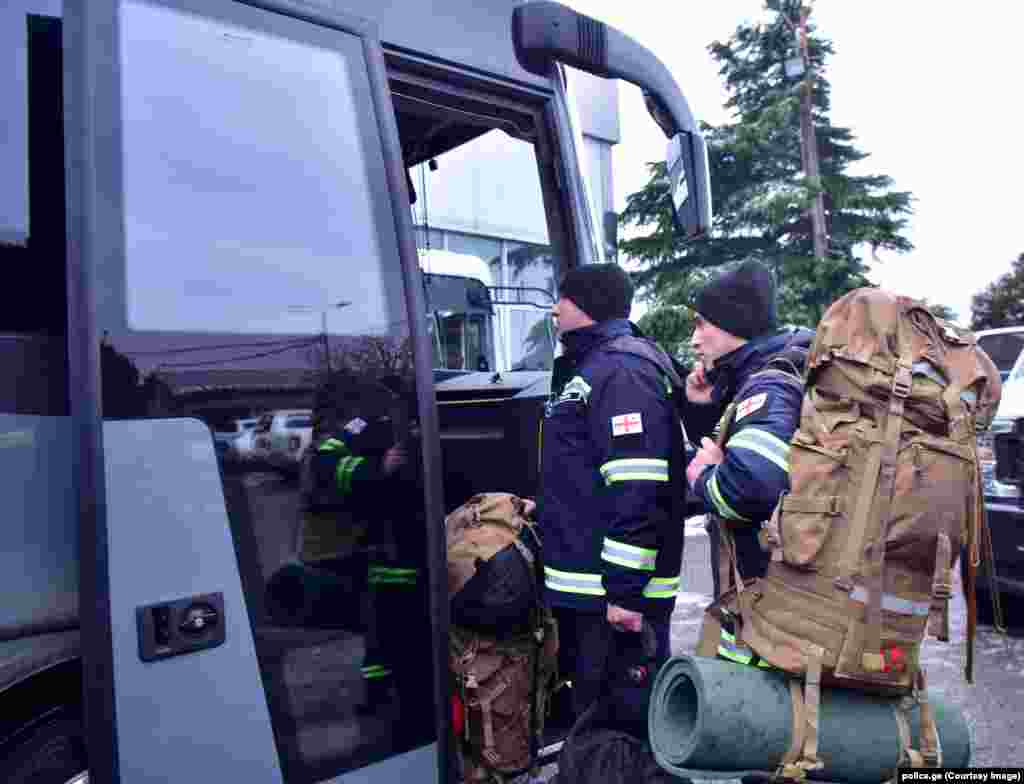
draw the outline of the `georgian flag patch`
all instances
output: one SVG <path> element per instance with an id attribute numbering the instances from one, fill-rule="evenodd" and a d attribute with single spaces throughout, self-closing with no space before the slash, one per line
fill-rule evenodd
<path id="1" fill-rule="evenodd" d="M 358 417 L 357 417 L 348 422 L 348 423 L 343 429 L 353 435 L 358 435 L 362 433 L 368 425 L 366 421 Z"/>
<path id="2" fill-rule="evenodd" d="M 736 415 L 736 421 L 740 420 L 752 413 L 763 407 L 767 400 L 767 393 L 761 393 L 743 401 L 737 406 Z"/>
<path id="3" fill-rule="evenodd" d="M 642 433 L 643 431 L 642 418 L 640 413 L 631 413 L 612 417 L 611 419 L 612 431 L 613 436 L 618 436 Z"/>

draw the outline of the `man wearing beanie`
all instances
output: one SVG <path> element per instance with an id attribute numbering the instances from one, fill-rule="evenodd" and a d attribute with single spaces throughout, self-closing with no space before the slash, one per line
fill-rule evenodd
<path id="1" fill-rule="evenodd" d="M 538 513 L 544 551 L 546 598 L 559 621 L 560 669 L 572 683 L 572 708 L 577 715 L 606 689 L 608 662 L 642 658 L 645 620 L 654 632 L 659 661 L 669 657 L 669 622 L 679 584 L 683 537 L 682 521 L 672 519 L 672 485 L 669 481 L 669 460 L 677 422 L 664 369 L 671 362 L 651 341 L 643 343 L 658 353 L 650 360 L 622 348 L 645 340 L 628 320 L 634 290 L 628 275 L 615 264 L 584 266 L 570 270 L 560 282 L 560 299 L 551 309 L 565 353 L 556 359 L 541 434 L 541 490 Z M 639 733 L 646 733 L 646 701 L 636 711 Z"/>
<path id="2" fill-rule="evenodd" d="M 735 543 L 738 569 L 742 579 L 764 576 L 771 556 L 760 547 L 757 537 L 761 522 L 769 518 L 781 494 L 789 489 L 788 457 L 789 443 L 798 425 L 803 393 L 802 382 L 793 370 L 800 372 L 813 334 L 809 329 L 780 331 L 776 327 L 775 284 L 770 270 L 750 260 L 710 281 L 694 298 L 695 324 L 691 345 L 699 361 L 686 380 L 686 394 L 690 403 L 713 403 L 726 407 L 716 432 L 716 442 L 706 437 L 687 468 L 687 482 L 708 511 L 711 557 L 716 597 L 733 576 L 719 573 L 719 550 L 722 529 L 727 529 Z M 760 663 L 750 649 L 735 643 L 732 629 L 725 624 L 718 645 L 718 655 L 750 665 Z M 782 357 L 793 362 L 777 362 L 779 369 L 770 361 Z"/>

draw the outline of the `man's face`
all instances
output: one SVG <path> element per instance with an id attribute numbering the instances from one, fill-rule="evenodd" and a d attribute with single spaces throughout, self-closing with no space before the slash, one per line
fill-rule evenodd
<path id="1" fill-rule="evenodd" d="M 556 329 L 559 336 L 576 329 L 597 323 L 571 300 L 562 296 L 552 307 L 552 315 L 555 320 Z"/>
<path id="2" fill-rule="evenodd" d="M 700 314 L 696 314 L 695 319 L 694 331 L 690 342 L 695 354 L 702 363 L 705 369 L 709 370 L 714 367 L 714 363 L 721 357 L 727 355 L 748 341 L 733 335 L 720 328 L 703 318 Z"/>

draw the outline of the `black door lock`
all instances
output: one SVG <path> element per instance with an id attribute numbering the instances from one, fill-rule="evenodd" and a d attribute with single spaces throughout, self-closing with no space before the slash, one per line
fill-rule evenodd
<path id="1" fill-rule="evenodd" d="M 155 605 L 149 605 L 137 608 L 137 621 L 139 637 L 139 654 L 142 661 L 152 661 L 220 646 L 226 639 L 223 596 L 220 592 L 194 596 Z"/>

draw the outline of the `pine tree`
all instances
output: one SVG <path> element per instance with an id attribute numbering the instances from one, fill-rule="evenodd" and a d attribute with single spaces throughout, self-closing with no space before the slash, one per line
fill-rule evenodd
<path id="1" fill-rule="evenodd" d="M 868 284 L 863 249 L 905 252 L 914 247 L 904 235 L 912 199 L 910 193 L 893 190 L 893 181 L 885 175 L 851 175 L 848 168 L 868 155 L 856 148 L 852 132 L 829 121 L 831 87 L 823 73 L 834 46 L 809 26 L 808 48 L 814 124 L 821 172 L 820 185 L 804 177 L 800 146 L 800 91 L 804 82 L 787 78 L 783 62 L 797 55 L 793 31 L 785 20 L 800 17 L 800 0 L 786 0 L 766 3 L 766 22 L 741 25 L 726 43 L 714 42 L 709 48 L 730 95 L 725 107 L 733 111 L 733 121 L 718 127 L 703 126 L 709 150 L 715 220 L 712 237 L 687 245 L 673 235 L 665 164 L 650 164 L 651 179 L 642 190 L 629 196 L 621 221 L 624 227 L 635 226 L 642 232 L 620 243 L 621 253 L 646 265 L 636 280 L 652 294 L 656 304 L 683 304 L 689 288 L 677 284 L 688 272 L 749 258 L 759 259 L 775 270 L 780 284 L 780 320 L 813 326 L 831 302 L 852 289 Z M 828 250 L 827 259 L 815 261 L 808 208 L 820 186 L 824 193 Z"/>
<path id="2" fill-rule="evenodd" d="M 976 330 L 1009 326 L 1016 326 L 1024 324 L 1024 252 L 1011 264 L 1011 270 L 992 283 L 982 291 L 972 297 L 972 312 L 971 329 Z"/>

